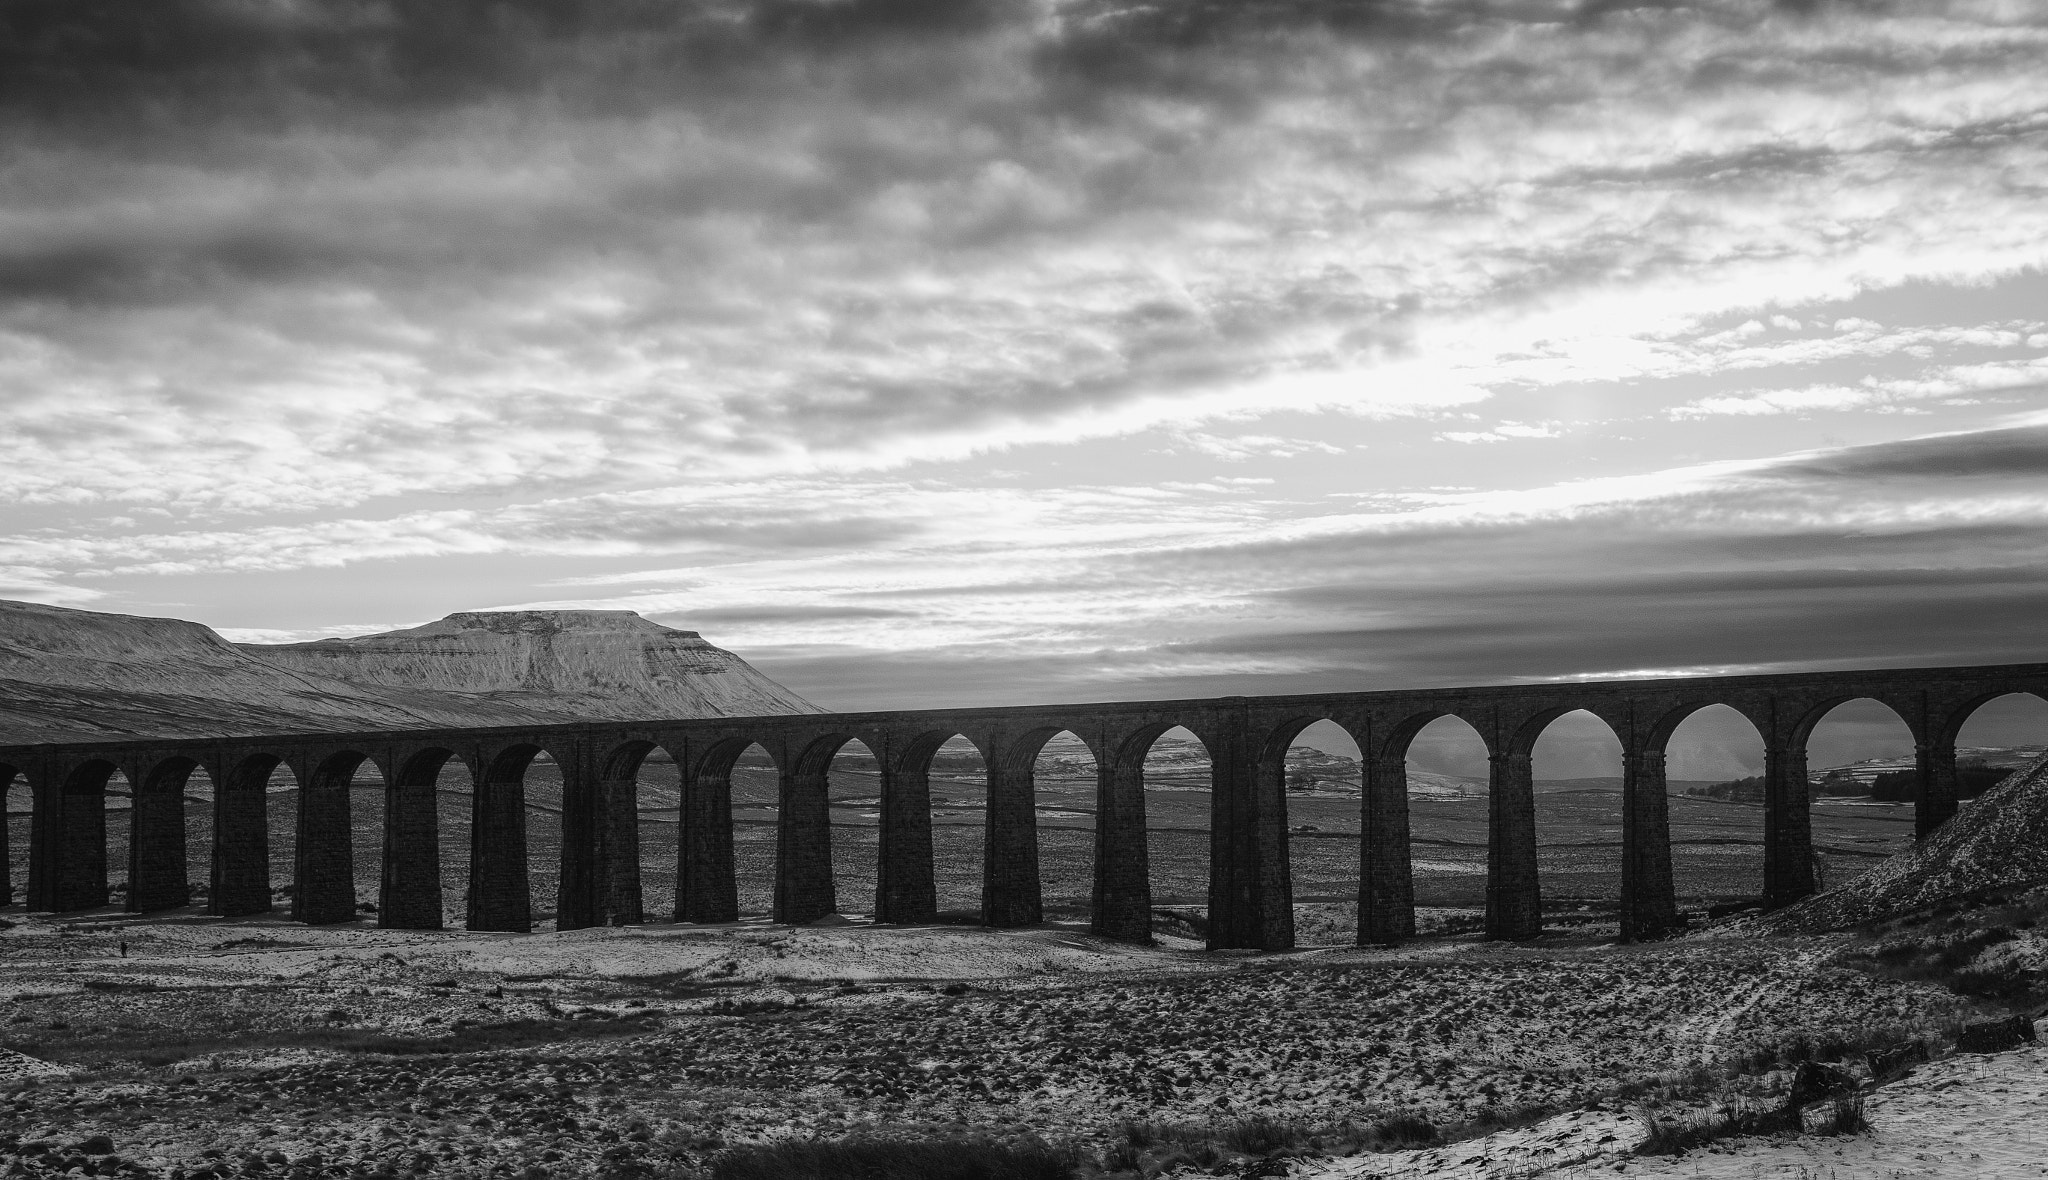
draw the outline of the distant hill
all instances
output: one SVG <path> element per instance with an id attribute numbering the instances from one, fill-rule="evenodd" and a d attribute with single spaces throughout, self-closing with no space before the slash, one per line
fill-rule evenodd
<path id="1" fill-rule="evenodd" d="M 528 715 L 556 720 L 801 714 L 822 711 L 725 650 L 704 641 L 698 633 L 667 628 L 629 611 L 461 612 L 419 627 L 367 636 L 283 645 L 237 644 L 241 650 L 269 664 L 302 673 L 332 677 L 359 685 L 431 692 L 474 707 L 515 708 Z"/>
<path id="2" fill-rule="evenodd" d="M 1816 801 L 1824 797 L 1867 797 L 1879 802 L 1910 802 L 1919 798 L 1919 769 L 1912 759 L 1874 758 L 1827 769 L 1809 783 L 1809 799 Z M 2048 751 L 2038 747 L 1961 747 L 1957 749 L 1957 795 L 1963 799 L 1974 799 L 2004 779 L 2013 770 L 2027 765 Z M 1764 800 L 1764 780 L 1760 775 L 1730 781 L 1687 786 L 1685 795 L 1759 804 Z"/>
<path id="3" fill-rule="evenodd" d="M 468 613 L 392 635 L 288 645 L 234 645 L 199 623 L 0 601 L 0 744 L 172 736 L 503 725 L 650 716 L 680 717 L 815 712 L 819 709 L 693 633 L 670 630 L 626 612 L 538 612 Z"/>

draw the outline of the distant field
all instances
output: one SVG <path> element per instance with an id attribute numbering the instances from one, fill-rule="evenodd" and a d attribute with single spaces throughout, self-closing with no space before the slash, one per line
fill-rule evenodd
<path id="1" fill-rule="evenodd" d="M 1619 890 L 1619 783 L 1615 779 L 1538 783 L 1539 866 L 1546 911 L 1594 914 L 1611 911 Z M 1321 791 L 1289 798 L 1290 856 L 1305 933 L 1319 940 L 1348 939 L 1358 879 L 1359 819 L 1356 796 Z M 1761 807 L 1678 795 L 1689 783 L 1673 783 L 1670 802 L 1674 868 L 1682 906 L 1754 897 L 1762 886 Z M 1484 905 L 1485 808 L 1483 795 L 1462 798 L 1414 797 L 1411 810 L 1418 905 L 1467 909 Z M 1199 909 L 1206 903 L 1209 795 L 1183 767 L 1164 766 L 1147 791 L 1150 866 L 1156 905 Z M 1092 883 L 1093 779 L 1048 767 L 1039 787 L 1041 872 L 1047 905 L 1058 917 L 1085 918 Z M 979 906 L 984 792 L 978 773 L 934 773 L 932 786 L 938 895 L 942 910 L 969 912 Z M 1828 800 L 1814 807 L 1814 836 L 1827 882 L 1840 882 L 1911 842 L 1912 806 Z M 834 865 L 841 911 L 864 914 L 872 909 L 877 840 L 877 779 L 871 772 L 835 769 L 832 775 Z M 766 912 L 772 896 L 775 825 L 773 769 L 743 766 L 734 770 L 736 855 L 743 911 Z M 672 765 L 652 764 L 641 775 L 643 897 L 650 918 L 663 919 L 672 911 L 675 875 L 677 779 Z M 558 877 L 560 778 L 551 764 L 540 763 L 528 773 L 530 867 L 537 917 L 551 917 Z M 450 923 L 461 921 L 468 865 L 469 783 L 456 771 L 444 775 L 441 809 L 443 893 Z M 358 783 L 353 799 L 358 897 L 377 898 L 383 790 L 373 777 Z M 290 881 L 296 791 L 288 787 L 271 793 L 273 882 Z M 190 877 L 203 883 L 210 853 L 209 786 L 194 782 L 187 816 Z M 17 898 L 25 887 L 28 832 L 25 792 L 17 788 L 10 800 L 8 835 Z M 109 800 L 110 879 L 125 879 L 127 843 L 125 797 Z"/>

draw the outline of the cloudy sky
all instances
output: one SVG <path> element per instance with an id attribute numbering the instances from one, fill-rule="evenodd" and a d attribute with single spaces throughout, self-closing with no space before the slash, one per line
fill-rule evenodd
<path id="1" fill-rule="evenodd" d="M 2048 659 L 2048 6 L 2037 0 L 1862 2 L 1454 0 L 956 3 L 946 0 L 555 4 L 12 0 L 0 8 L 0 393 L 8 433 L 0 505 L 0 597 L 201 620 L 238 639 L 273 641 L 384 630 L 471 608 L 620 607 L 706 634 L 824 705 L 846 708 L 1505 682 L 1537 678 Z"/>

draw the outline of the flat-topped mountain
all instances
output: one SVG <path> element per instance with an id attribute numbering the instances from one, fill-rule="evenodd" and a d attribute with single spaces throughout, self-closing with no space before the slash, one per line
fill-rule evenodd
<path id="1" fill-rule="evenodd" d="M 199 623 L 0 601 L 0 744 L 112 738 L 501 725 L 640 717 L 690 717 L 820 711 L 731 654 L 692 634 L 663 627 L 629 612 L 467 612 L 418 628 L 381 635 L 289 645 L 236 645 Z"/>
<path id="2" fill-rule="evenodd" d="M 517 708 L 531 715 L 559 719 L 737 716 L 806 713 L 822 711 L 754 669 L 740 657 L 704 641 L 697 632 L 669 629 L 629 611 L 556 611 L 460 612 L 424 626 L 376 635 L 284 645 L 237 644 L 243 652 L 286 670 L 345 680 L 358 685 L 428 690 L 464 701 Z"/>

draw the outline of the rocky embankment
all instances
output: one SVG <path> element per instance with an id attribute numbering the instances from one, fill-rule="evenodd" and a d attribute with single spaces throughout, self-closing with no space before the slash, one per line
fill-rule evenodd
<path id="1" fill-rule="evenodd" d="M 1965 899 L 1988 891 L 2022 889 L 2048 881 L 2048 754 L 2017 770 L 1976 800 L 1966 802 L 1960 812 L 1928 838 L 1882 862 L 1840 888 L 1819 894 L 1757 921 L 1760 928 L 1780 933 L 1805 933 L 1840 930 L 1902 916 L 1951 899 Z"/>
<path id="2" fill-rule="evenodd" d="M 420 628 L 378 636 L 290 645 L 234 645 L 202 624 L 0 601 L 0 744 L 174 736 L 510 725 L 619 718 L 782 714 L 820 711 L 727 651 L 627 612 L 552 611 L 466 612 Z"/>

